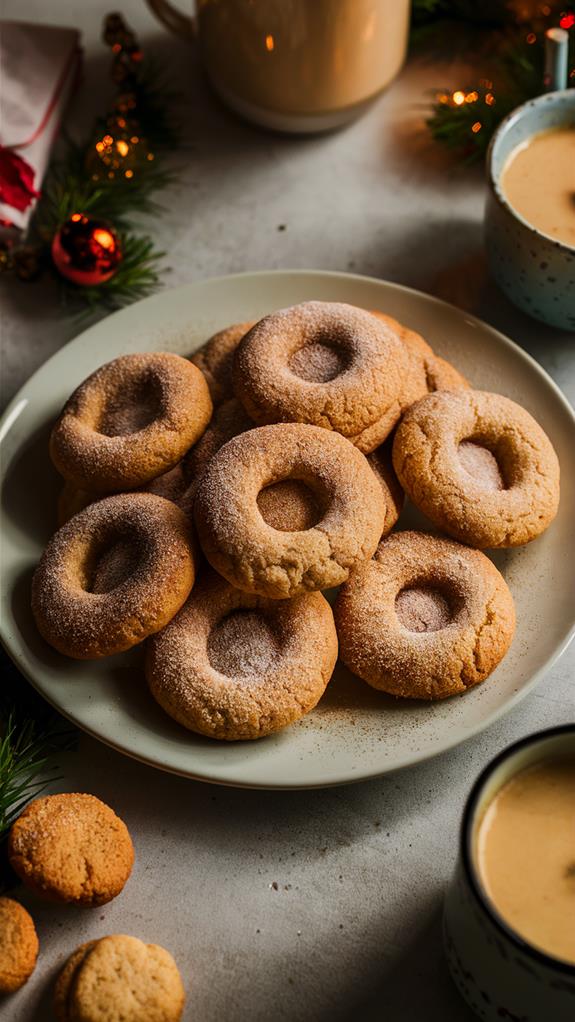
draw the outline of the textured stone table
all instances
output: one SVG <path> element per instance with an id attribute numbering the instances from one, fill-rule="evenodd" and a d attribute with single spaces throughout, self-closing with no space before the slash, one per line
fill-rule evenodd
<path id="1" fill-rule="evenodd" d="M 0 1019 L 15 1022 L 49 1019 L 50 982 L 65 956 L 85 939 L 122 931 L 165 945 L 174 953 L 190 991 L 185 1018 L 199 1022 L 374 1019 L 464 1022 L 472 1017 L 450 984 L 441 950 L 441 899 L 453 865 L 462 803 L 477 772 L 504 746 L 529 732 L 573 719 L 573 655 L 568 651 L 529 697 L 483 734 L 428 763 L 378 781 L 327 791 L 269 793 L 216 788 L 165 775 L 122 757 L 87 737 L 64 760 L 59 790 L 88 790 L 111 802 L 129 825 L 138 852 L 134 874 L 124 893 L 113 904 L 92 912 L 47 908 L 24 896 L 37 919 L 42 951 L 35 977 L 18 995 L 0 1005 Z M 480 169 L 462 169 L 429 143 L 422 123 L 425 89 L 462 81 L 457 67 L 414 61 L 362 120 L 331 136 L 299 139 L 264 134 L 229 115 L 207 89 L 188 47 L 160 32 L 139 0 L 126 0 L 121 6 L 149 50 L 166 62 L 184 96 L 186 145 L 175 157 L 181 180 L 163 198 L 167 210 L 151 228 L 172 269 L 166 283 L 174 285 L 216 274 L 269 267 L 313 267 L 365 273 L 414 286 L 459 304 L 506 332 L 535 356 L 573 400 L 575 338 L 530 321 L 512 308 L 487 279 L 482 254 L 481 225 L 484 190 Z M 75 322 L 63 314 L 50 283 L 28 286 L 2 282 L 3 403 L 9 399 L 31 372 L 79 330 Z M 88 127 L 108 91 L 107 56 L 98 40 L 104 2 L 4 0 L 2 16 L 81 26 L 86 50 L 85 78 L 69 117 L 69 125 Z"/>

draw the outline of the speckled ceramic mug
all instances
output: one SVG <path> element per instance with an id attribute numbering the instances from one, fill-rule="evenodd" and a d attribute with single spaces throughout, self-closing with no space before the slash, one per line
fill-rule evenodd
<path id="1" fill-rule="evenodd" d="M 477 869 L 475 852 L 477 832 L 484 811 L 499 789 L 519 771 L 550 755 L 573 754 L 575 747 L 575 725 L 567 725 L 529 736 L 506 749 L 488 765 L 476 782 L 467 801 L 462 822 L 459 858 L 446 898 L 444 916 L 444 946 L 451 975 L 462 996 L 481 1019 L 493 1022 L 570 1022 L 575 1018 L 575 967 L 536 948 L 521 937 L 505 922 L 487 896 Z"/>
<path id="2" fill-rule="evenodd" d="M 518 107 L 503 121 L 492 139 L 487 156 L 487 169 L 489 190 L 485 213 L 485 240 L 491 273 L 510 300 L 528 314 L 551 325 L 565 329 L 575 330 L 575 248 L 563 242 L 552 239 L 522 218 L 510 205 L 504 195 L 500 183 L 502 170 L 510 154 L 516 147 L 536 133 L 559 127 L 575 126 L 575 88 L 542 95 Z"/>

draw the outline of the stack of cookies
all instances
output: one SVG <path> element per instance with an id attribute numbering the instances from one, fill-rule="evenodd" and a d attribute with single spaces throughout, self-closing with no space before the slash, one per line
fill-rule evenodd
<path id="1" fill-rule="evenodd" d="M 45 551 L 33 580 L 32 607 L 40 632 L 60 653 L 81 659 L 111 655 L 146 640 L 146 676 L 151 693 L 168 714 L 189 730 L 225 740 L 257 738 L 287 726 L 311 710 L 322 696 L 339 658 L 368 685 L 397 696 L 432 700 L 463 693 L 489 676 L 510 647 L 515 627 L 514 601 L 504 579 L 481 550 L 525 544 L 540 535 L 555 517 L 559 496 L 559 465 L 550 440 L 528 412 L 506 397 L 476 390 L 421 337 L 386 314 L 342 304 L 311 301 L 267 315 L 258 322 L 236 324 L 210 338 L 190 359 L 167 353 L 124 355 L 94 372 L 70 397 L 52 431 L 51 458 L 65 481 L 59 509 L 61 527 Z M 426 515 L 435 534 L 394 531 L 406 496 Z M 333 609 L 321 593 L 340 586 Z"/>

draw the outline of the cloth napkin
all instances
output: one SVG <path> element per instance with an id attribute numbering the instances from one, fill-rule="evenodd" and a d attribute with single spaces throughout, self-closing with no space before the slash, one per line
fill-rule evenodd
<path id="1" fill-rule="evenodd" d="M 52 145 L 77 76 L 80 60 L 79 33 L 72 29 L 33 24 L 2 21 L 0 28 L 0 221 L 5 226 L 26 227 L 37 199 L 48 162 Z"/>

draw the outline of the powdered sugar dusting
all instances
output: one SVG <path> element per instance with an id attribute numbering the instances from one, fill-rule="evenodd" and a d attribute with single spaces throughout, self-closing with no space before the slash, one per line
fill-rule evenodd
<path id="1" fill-rule="evenodd" d="M 211 666 L 220 673 L 233 678 L 264 675 L 276 662 L 281 654 L 280 646 L 271 627 L 262 615 L 254 611 L 244 610 L 236 610 L 223 618 L 212 630 L 208 638 L 208 656 Z"/>
<path id="2" fill-rule="evenodd" d="M 345 361 L 337 350 L 320 343 L 311 343 L 299 349 L 289 360 L 289 368 L 294 374 L 307 381 L 321 383 L 330 381 L 340 374 L 345 368 Z"/>
<path id="3" fill-rule="evenodd" d="M 395 604 L 396 614 L 402 625 L 408 630 L 414 632 L 430 632 L 437 631 L 447 626 L 452 618 L 449 604 L 443 595 L 435 589 L 414 587 L 404 589 L 398 593 Z"/>
<path id="4" fill-rule="evenodd" d="M 475 482 L 484 488 L 492 491 L 505 489 L 505 484 L 496 458 L 490 450 L 472 441 L 466 441 L 460 442 L 458 450 L 459 458 L 463 470 L 474 478 Z"/>

